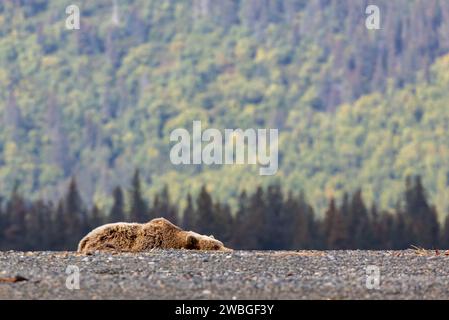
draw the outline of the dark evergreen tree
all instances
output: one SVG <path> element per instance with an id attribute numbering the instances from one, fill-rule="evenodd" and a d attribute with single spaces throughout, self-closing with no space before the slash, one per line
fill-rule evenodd
<path id="1" fill-rule="evenodd" d="M 348 245 L 350 249 L 369 249 L 373 241 L 373 235 L 371 227 L 371 223 L 369 218 L 368 211 L 363 201 L 361 190 L 357 190 L 352 196 L 351 205 L 347 219 L 347 230 L 349 241 Z"/>
<path id="2" fill-rule="evenodd" d="M 6 207 L 7 217 L 8 226 L 4 232 L 5 242 L 9 243 L 11 249 L 19 249 L 22 244 L 23 246 L 23 236 L 26 232 L 25 218 L 27 210 L 24 198 L 22 196 L 19 191 L 19 185 L 17 182 L 14 187 L 9 200 Z"/>
<path id="3" fill-rule="evenodd" d="M 178 224 L 177 208 L 171 204 L 170 199 L 168 188 L 169 187 L 165 186 L 160 193 L 161 194 L 156 195 L 154 201 L 153 206 L 150 211 L 150 219 L 161 217 L 165 218 L 171 222 L 176 225 Z"/>
<path id="4" fill-rule="evenodd" d="M 276 250 L 289 247 L 291 245 L 292 233 L 291 223 L 289 219 L 287 210 L 284 210 L 284 199 L 280 184 L 278 184 L 268 186 L 265 196 L 264 205 L 265 203 L 264 218 L 264 222 L 262 236 L 262 246 L 267 249 Z"/>
<path id="5" fill-rule="evenodd" d="M 213 203 L 210 195 L 207 191 L 205 186 L 202 186 L 201 190 L 197 198 L 196 209 L 196 215 L 198 219 L 196 223 L 196 227 L 198 228 L 198 232 L 204 234 L 208 234 L 212 233 L 215 229 L 216 223 L 216 218 L 213 211 Z"/>
<path id="6" fill-rule="evenodd" d="M 143 223 L 148 221 L 148 208 L 146 203 L 142 196 L 141 187 L 140 174 L 138 169 L 136 169 L 133 176 L 131 185 L 130 196 L 130 214 L 129 212 L 130 220 L 133 222 Z"/>
<path id="7" fill-rule="evenodd" d="M 213 236 L 221 241 L 226 244 L 229 244 L 232 237 L 233 220 L 229 206 L 225 204 L 223 205 L 218 202 L 213 205 L 214 211 L 214 222 L 211 227 L 212 227 L 210 232 L 212 236 Z"/>
<path id="8" fill-rule="evenodd" d="M 231 242 L 232 247 L 237 248 L 244 248 L 247 241 L 247 235 L 246 233 L 249 229 L 248 222 L 249 224 L 249 208 L 248 197 L 246 191 L 242 191 L 239 196 L 238 203 L 238 208 L 235 215 L 235 222 L 233 228 L 233 233 L 232 237 Z"/>
<path id="9" fill-rule="evenodd" d="M 393 229 L 393 236 L 392 241 L 394 249 L 401 250 L 408 249 L 412 245 L 413 237 L 411 234 L 410 230 L 406 221 L 407 220 L 405 214 L 401 210 L 397 210 L 395 214 L 394 224 Z"/>
<path id="10" fill-rule="evenodd" d="M 89 227 L 89 229 L 93 229 L 98 227 L 104 224 L 104 220 L 103 217 L 104 217 L 101 211 L 97 206 L 95 203 L 91 210 L 88 223 Z"/>
<path id="11" fill-rule="evenodd" d="M 382 220 L 381 222 L 382 217 L 379 214 L 377 207 L 375 203 L 373 203 L 369 212 L 369 216 L 371 223 L 372 238 L 372 242 L 370 246 L 370 249 L 380 249 L 384 246 L 383 245 L 382 243 L 386 236 L 382 232 Z"/>
<path id="12" fill-rule="evenodd" d="M 413 245 L 426 248 L 434 248 L 438 246 L 439 232 L 439 226 L 435 209 L 428 204 L 424 188 L 422 184 L 420 176 L 415 177 L 414 184 L 409 176 L 406 181 L 405 202 L 406 225 L 411 233 L 411 237 L 415 242 Z"/>
<path id="13" fill-rule="evenodd" d="M 266 209 L 265 198 L 263 189 L 259 186 L 254 194 L 249 198 L 248 211 L 246 222 L 244 225 L 245 227 L 241 236 L 244 236 L 245 241 L 241 241 L 242 244 L 241 249 L 267 249 L 265 245 L 267 241 L 267 237 L 263 234 L 266 229 L 266 224 L 265 220 L 266 216 Z"/>
<path id="14" fill-rule="evenodd" d="M 195 230 L 196 228 L 196 220 L 195 216 L 196 214 L 195 210 L 193 206 L 193 202 L 190 193 L 188 193 L 187 198 L 187 204 L 183 212 L 182 222 L 182 226 L 184 230 L 190 230 L 188 231 Z"/>
<path id="15" fill-rule="evenodd" d="M 297 199 L 290 191 L 283 209 L 287 212 L 292 230 L 289 230 L 292 238 L 290 248 L 293 249 L 312 249 L 319 246 L 319 234 L 314 217 L 313 209 L 307 204 L 303 193 L 302 191 Z"/>
<path id="16" fill-rule="evenodd" d="M 120 186 L 118 186 L 114 188 L 113 193 L 113 201 L 114 199 L 113 205 L 111 208 L 110 213 L 108 219 L 110 223 L 120 222 L 124 222 L 126 219 L 125 220 L 124 205 L 124 199 L 122 190 Z"/>
<path id="17" fill-rule="evenodd" d="M 44 230 L 41 230 L 45 227 L 41 223 L 41 210 L 43 206 L 43 201 L 38 201 L 33 203 L 27 211 L 25 217 L 25 229 L 26 231 L 23 238 L 23 248 L 27 250 L 37 250 L 44 241 Z"/>
<path id="18" fill-rule="evenodd" d="M 381 250 L 386 249 L 394 249 L 395 247 L 394 239 L 395 235 L 395 216 L 388 212 L 384 211 L 379 215 L 378 220 L 374 234 L 375 234 L 376 243 L 375 249 Z"/>
<path id="19" fill-rule="evenodd" d="M 323 223 L 324 231 L 325 247 L 328 249 L 343 249 L 347 248 L 348 244 L 347 233 L 347 227 L 346 222 L 343 216 L 339 210 L 338 210 L 334 199 L 332 198 L 329 203 L 329 206 L 325 214 L 325 218 Z"/>
<path id="20" fill-rule="evenodd" d="M 53 235 L 51 243 L 51 247 L 56 250 L 63 250 L 64 248 L 68 248 L 68 239 L 67 230 L 66 225 L 67 227 L 66 221 L 64 215 L 64 207 L 63 200 L 59 200 L 57 207 L 54 211 L 53 218 L 52 216 L 51 232 Z"/>
<path id="21" fill-rule="evenodd" d="M 35 228 L 35 230 L 40 236 L 40 242 L 36 243 L 36 247 L 40 250 L 46 250 L 51 249 L 51 241 L 55 235 L 52 229 L 52 217 L 54 213 L 55 209 L 53 203 L 46 203 L 38 199 L 33 206 L 35 212 L 38 220 L 39 229 Z"/>
<path id="22" fill-rule="evenodd" d="M 70 182 L 69 188 L 64 198 L 63 203 L 63 215 L 67 244 L 75 248 L 78 242 L 89 230 L 87 218 L 87 213 L 78 190 L 76 180 L 73 176 Z"/>

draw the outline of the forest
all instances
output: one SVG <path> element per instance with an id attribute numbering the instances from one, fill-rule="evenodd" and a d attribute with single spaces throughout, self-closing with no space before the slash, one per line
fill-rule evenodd
<path id="1" fill-rule="evenodd" d="M 5 0 L 0 3 L 0 193 L 10 195 L 19 183 L 22 195 L 39 206 L 38 199 L 54 204 L 64 197 L 70 178 L 76 178 L 79 195 L 87 206 L 109 213 L 114 203 L 113 192 L 117 185 L 125 189 L 131 187 L 127 179 L 136 167 L 141 169 L 141 192 L 146 199 L 153 199 L 165 185 L 170 186 L 171 199 L 183 211 L 188 204 L 187 195 L 197 198 L 204 185 L 215 201 L 229 204 L 231 210 L 237 213 L 239 195 L 244 191 L 254 195 L 259 185 L 265 190 L 279 183 L 284 190 L 303 191 L 321 219 L 331 197 L 341 207 L 345 192 L 355 194 L 360 187 L 366 202 L 378 204 L 379 210 L 395 211 L 407 176 L 420 175 L 429 199 L 437 209 L 439 222 L 443 223 L 449 209 L 449 144 L 447 137 L 449 118 L 449 55 L 449 2 L 444 0 L 379 0 L 381 30 L 367 30 L 365 8 L 372 2 L 363 0 L 234 0 L 224 1 L 202 0 L 104 0 L 80 2 L 81 30 L 65 30 L 66 7 L 76 1 L 54 0 Z M 274 177 L 260 177 L 253 166 L 173 166 L 169 160 L 169 133 L 175 128 L 189 127 L 193 120 L 201 120 L 205 128 L 279 128 L 279 171 Z"/>
<path id="2" fill-rule="evenodd" d="M 113 192 L 113 205 L 109 212 L 104 212 L 95 205 L 89 209 L 83 202 L 79 193 L 76 180 L 72 178 L 63 198 L 55 204 L 41 200 L 28 201 L 21 195 L 18 185 L 0 207 L 0 250 L 76 250 L 79 240 L 92 229 L 105 223 L 126 221 L 131 222 L 144 222 L 162 216 L 185 229 L 216 237 L 224 242 L 226 246 L 239 249 L 288 250 L 311 249 L 407 249 L 413 246 L 428 249 L 449 248 L 449 217 L 440 228 L 435 207 L 429 203 L 420 176 L 406 178 L 402 199 L 398 199 L 396 210 L 392 212 L 378 209 L 375 203 L 367 207 L 360 190 L 352 194 L 345 194 L 339 207 L 334 199 L 330 199 L 323 218 L 318 218 L 313 208 L 302 193 L 285 192 L 279 185 L 274 184 L 265 188 L 259 187 L 252 193 L 242 192 L 238 198 L 238 209 L 233 213 L 228 204 L 213 199 L 204 185 L 196 198 L 189 194 L 186 199 L 187 205 L 183 211 L 170 199 L 169 188 L 165 187 L 149 202 L 142 196 L 140 173 L 136 170 L 131 180 L 129 191 L 117 186 Z"/>

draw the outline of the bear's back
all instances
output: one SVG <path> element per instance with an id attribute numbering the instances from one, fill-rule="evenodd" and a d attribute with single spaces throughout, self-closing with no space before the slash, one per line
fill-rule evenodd
<path id="1" fill-rule="evenodd" d="M 106 224 L 95 229 L 85 236 L 79 245 L 78 250 L 79 252 L 83 252 L 99 250 L 132 251 L 136 250 L 134 248 L 137 244 L 142 242 L 142 224 L 134 223 L 128 223 L 120 222 L 116 223 Z"/>

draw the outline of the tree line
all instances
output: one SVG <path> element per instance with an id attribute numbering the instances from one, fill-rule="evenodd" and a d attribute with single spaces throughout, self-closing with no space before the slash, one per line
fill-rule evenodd
<path id="1" fill-rule="evenodd" d="M 82 201 L 75 178 L 71 179 L 67 192 L 58 203 L 46 202 L 40 200 L 28 201 L 20 194 L 18 183 L 7 200 L 0 196 L 0 250 L 75 250 L 78 242 L 90 230 L 103 224 L 122 221 L 137 222 L 145 222 L 157 217 L 164 217 L 185 229 L 213 236 L 221 240 L 228 246 L 237 249 L 264 249 L 268 250 L 295 249 L 406 249 L 413 245 L 426 248 L 449 248 L 449 215 L 441 226 L 438 221 L 436 209 L 429 202 L 419 176 L 406 179 L 404 195 L 394 211 L 378 210 L 375 204 L 368 207 L 365 203 L 360 190 L 350 194 L 345 194 L 339 203 L 332 198 L 323 217 L 318 217 L 302 192 L 298 194 L 289 191 L 286 195 L 279 184 L 274 184 L 265 188 L 259 187 L 250 195 L 245 191 L 239 195 L 237 211 L 233 213 L 228 204 L 213 200 L 204 185 L 196 198 L 187 195 L 187 204 L 182 211 L 171 201 L 167 185 L 155 196 L 152 202 L 147 202 L 142 195 L 139 171 L 135 170 L 129 190 L 125 193 L 120 186 L 113 190 L 113 204 L 108 213 L 94 205 L 88 209 Z"/>

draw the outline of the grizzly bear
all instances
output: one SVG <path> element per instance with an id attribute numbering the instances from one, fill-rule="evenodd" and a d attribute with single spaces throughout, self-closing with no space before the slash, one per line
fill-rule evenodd
<path id="1" fill-rule="evenodd" d="M 78 248 L 78 253 L 86 254 L 90 254 L 96 251 L 129 252 L 138 252 L 147 251 L 153 249 L 179 249 L 202 250 L 232 251 L 231 249 L 224 247 L 223 243 L 213 238 L 213 236 L 204 236 L 191 231 L 185 231 L 163 218 L 157 218 L 143 224 L 135 223 L 123 223 L 123 222 L 108 224 L 98 227 L 85 236 L 79 243 Z"/>

